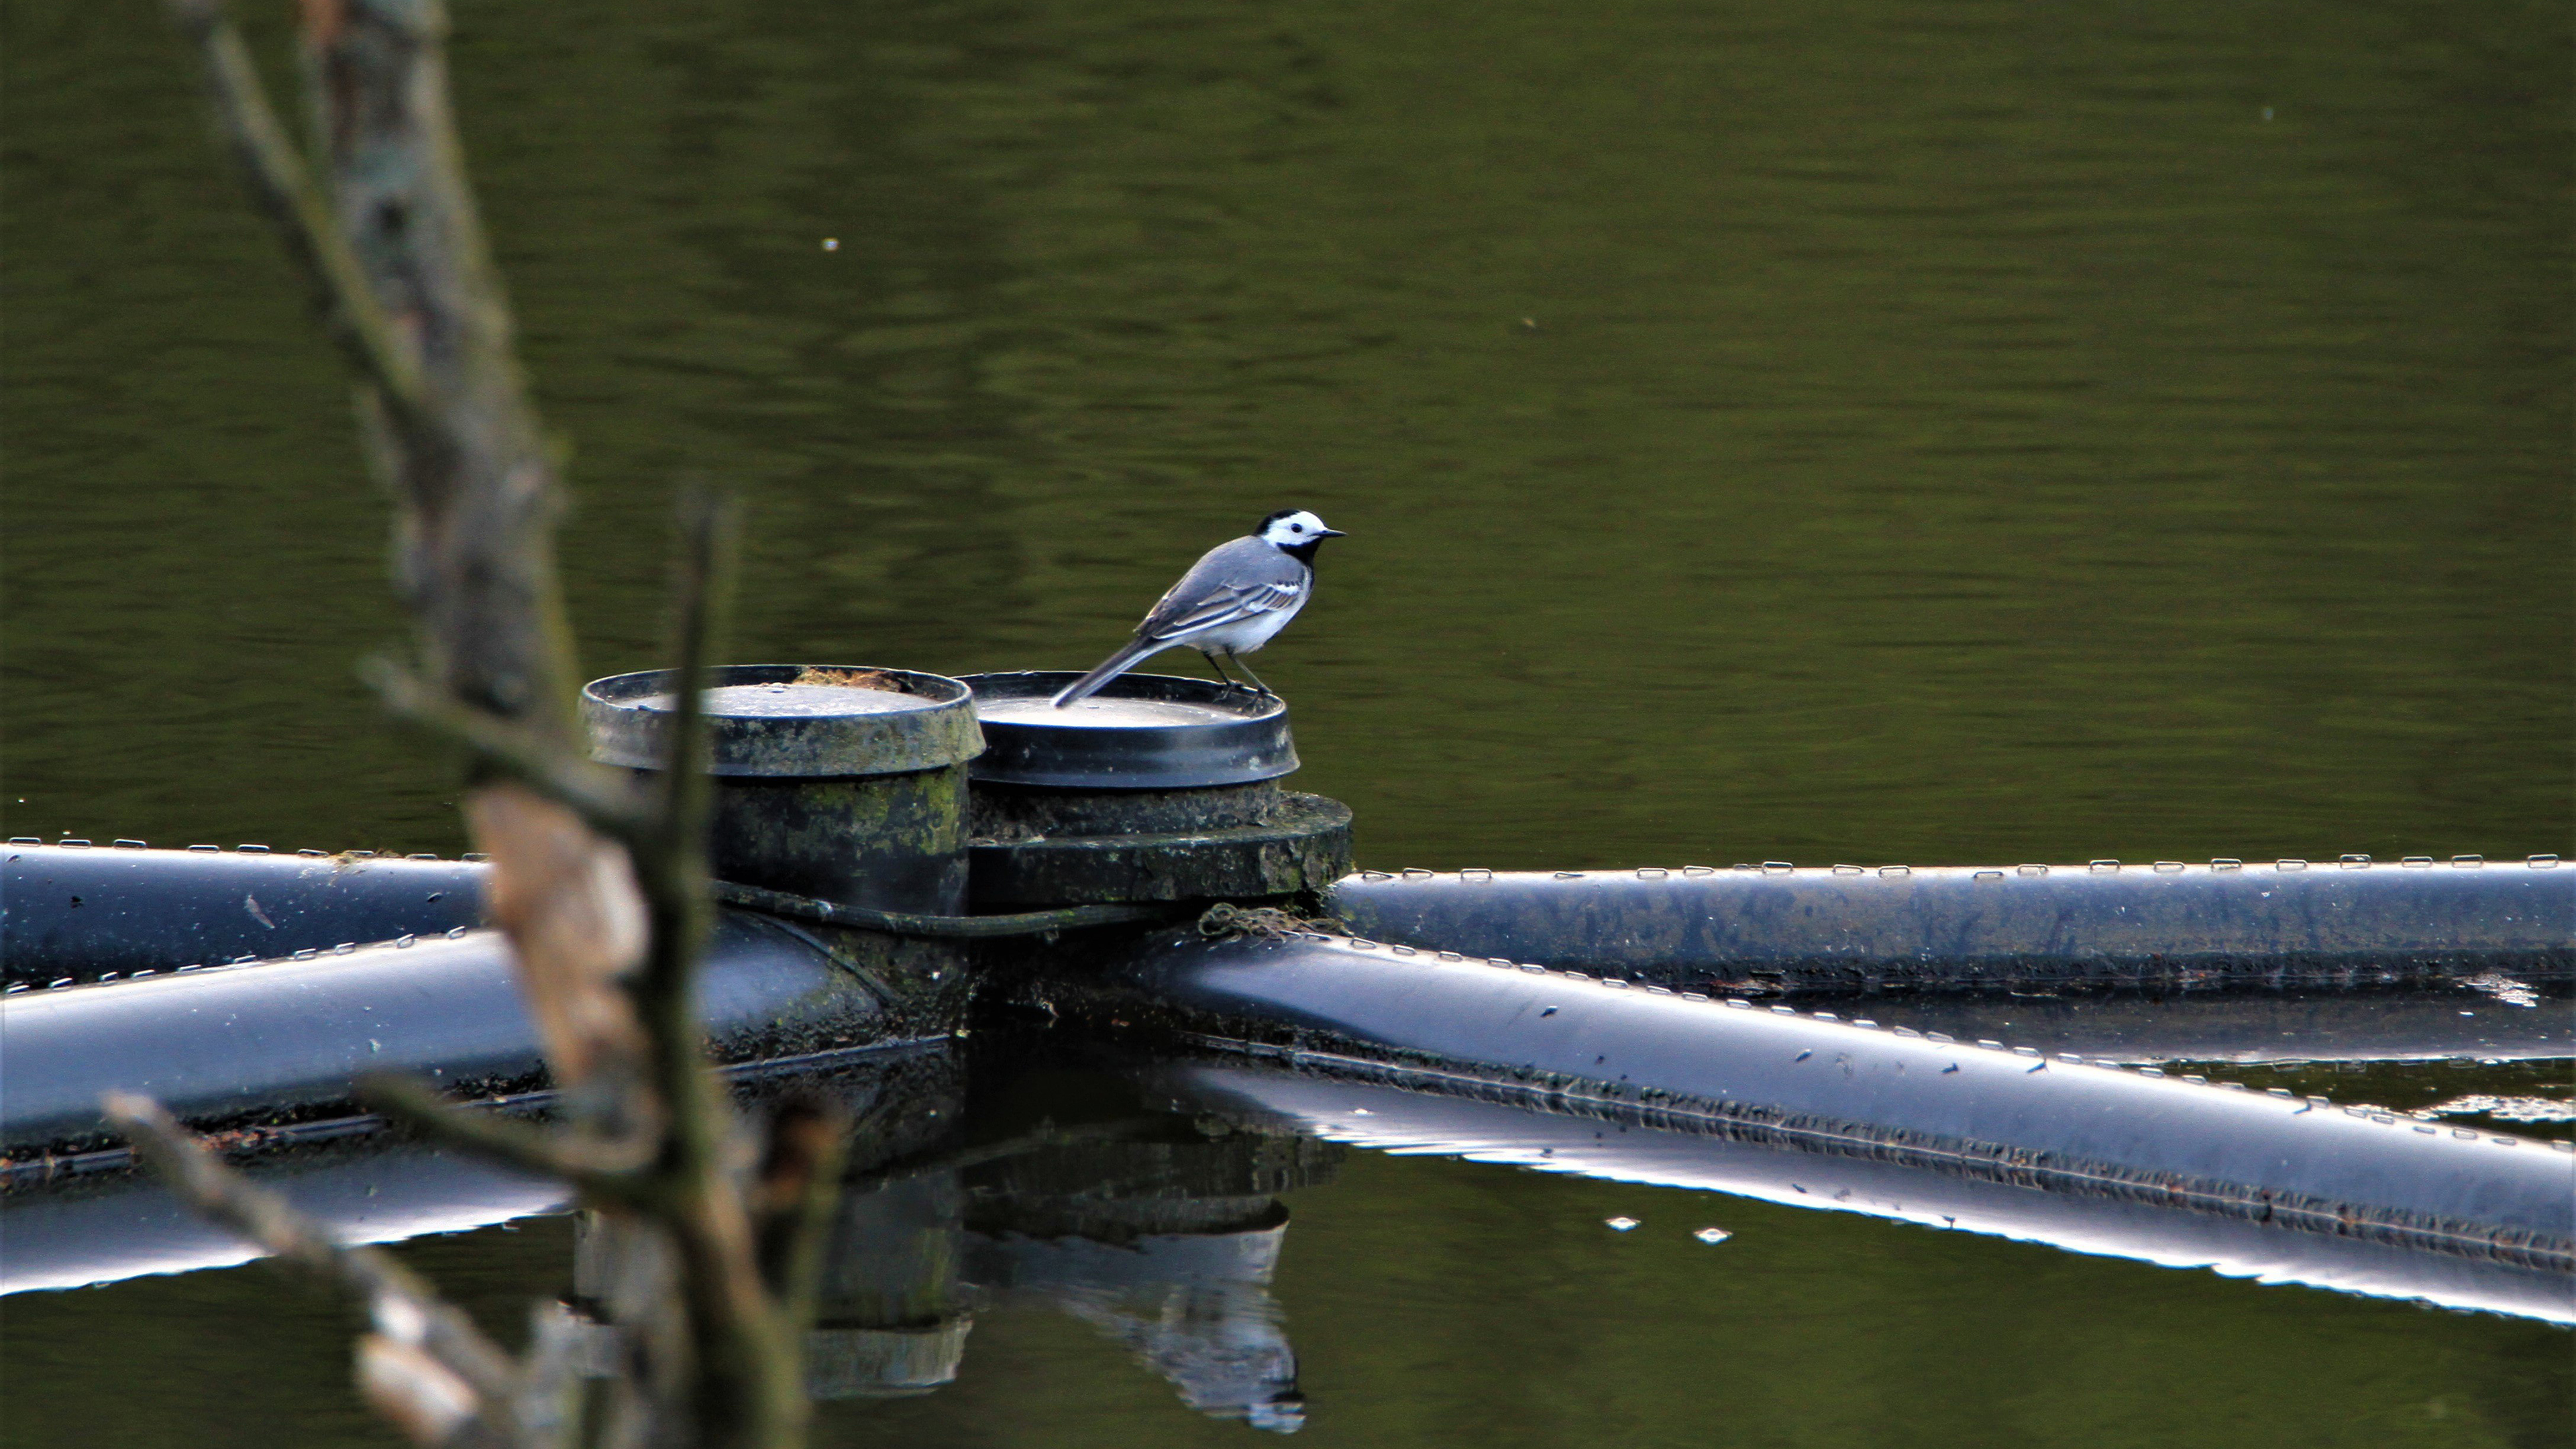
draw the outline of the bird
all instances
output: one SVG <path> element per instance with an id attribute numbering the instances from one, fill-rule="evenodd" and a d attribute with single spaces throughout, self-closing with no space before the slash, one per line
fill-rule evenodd
<path id="1" fill-rule="evenodd" d="M 1149 656 L 1173 647 L 1196 647 L 1231 688 L 1236 683 L 1217 658 L 1221 654 L 1234 661 L 1263 696 L 1277 697 L 1241 659 L 1276 636 L 1313 596 L 1315 555 L 1324 539 L 1348 536 L 1305 509 L 1283 509 L 1265 516 L 1251 533 L 1209 549 L 1149 610 L 1129 643 L 1052 698 L 1054 707 L 1065 708 L 1091 695 Z"/>

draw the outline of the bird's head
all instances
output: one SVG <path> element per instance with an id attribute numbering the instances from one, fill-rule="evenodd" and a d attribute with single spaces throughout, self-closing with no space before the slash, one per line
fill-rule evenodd
<path id="1" fill-rule="evenodd" d="M 1310 550 L 1326 538 L 1347 536 L 1340 531 L 1328 528 L 1317 515 L 1305 510 L 1285 509 L 1271 514 L 1261 521 L 1255 532 L 1264 541 L 1286 550 Z"/>

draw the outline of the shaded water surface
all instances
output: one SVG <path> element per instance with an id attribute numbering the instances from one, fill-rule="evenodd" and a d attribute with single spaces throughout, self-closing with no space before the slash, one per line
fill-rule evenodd
<path id="1" fill-rule="evenodd" d="M 460 4 L 455 59 L 468 143 L 548 418 L 573 450 L 566 557 L 591 674 L 655 665 L 666 498 L 685 479 L 736 486 L 752 509 L 733 656 L 968 671 L 1088 667 L 1199 550 L 1292 502 L 1333 521 L 1318 599 L 1258 665 L 1295 704 L 1303 786 L 1350 801 L 1370 864 L 1536 868 L 1772 859 L 1957 862 L 2569 851 L 2576 846 L 2576 526 L 2570 526 L 2571 24 L 2563 6 L 2273 3 L 2157 7 L 1274 4 Z M 10 834 L 456 851 L 448 766 L 377 716 L 352 664 L 399 635 L 340 380 L 284 268 L 205 140 L 186 60 L 151 4 L 31 2 L 1 11 L 6 529 L 0 806 Z M 1329 1181 L 1295 1186 L 1273 1291 L 1298 1348 L 1307 1439 L 1329 1443 L 2561 1444 L 2576 1400 L 2563 1331 L 1705 1195 L 1354 1151 Z M 390 1443 L 346 1390 L 343 1310 L 256 1267 L 11 1300 L 0 1321 L 10 1443 Z M 927 1398 L 834 1404 L 824 1443 L 1177 1444 L 1243 1438 L 1128 1362 L 1151 1345 L 1055 1307 L 1014 1300 L 981 1317 L 961 1379 Z M 546 1218 L 405 1249 L 490 1314 L 569 1279 L 569 1226 Z M 2564 1099 L 2519 1077 L 2484 1095 Z"/>

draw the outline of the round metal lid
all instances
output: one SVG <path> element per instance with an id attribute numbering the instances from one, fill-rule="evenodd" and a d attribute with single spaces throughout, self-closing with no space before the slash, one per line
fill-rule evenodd
<path id="1" fill-rule="evenodd" d="M 859 666 L 737 665 L 711 669 L 705 694 L 711 749 L 710 774 L 738 777 L 842 777 L 900 773 L 951 766 L 977 756 L 985 748 L 967 686 L 956 679 L 920 672 Z M 583 689 L 582 710 L 595 758 L 611 765 L 658 769 L 673 696 L 668 672 L 656 669 L 595 680 Z"/>
<path id="2" fill-rule="evenodd" d="M 1125 674 L 1080 703 L 1058 710 L 1051 696 L 1081 676 L 1069 671 L 1030 671 L 966 676 L 989 748 L 969 770 L 976 781 L 1065 788 L 1166 789 L 1242 784 L 1285 776 L 1299 768 L 1283 700 L 1206 680 L 1158 675 Z"/>

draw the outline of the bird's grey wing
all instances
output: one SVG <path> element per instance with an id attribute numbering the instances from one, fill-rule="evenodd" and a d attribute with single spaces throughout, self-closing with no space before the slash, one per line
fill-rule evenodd
<path id="1" fill-rule="evenodd" d="M 1301 582 L 1232 585 L 1218 596 L 1203 600 L 1197 608 L 1153 624 L 1150 638 L 1167 639 L 1216 628 L 1259 614 L 1296 608 L 1305 597 L 1305 585 Z"/>
<path id="2" fill-rule="evenodd" d="M 1211 549 L 1161 598 L 1136 629 L 1138 638 L 1161 639 L 1218 626 L 1256 614 L 1297 607 L 1305 597 L 1309 573 L 1302 565 L 1256 537 L 1243 537 Z"/>

